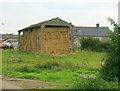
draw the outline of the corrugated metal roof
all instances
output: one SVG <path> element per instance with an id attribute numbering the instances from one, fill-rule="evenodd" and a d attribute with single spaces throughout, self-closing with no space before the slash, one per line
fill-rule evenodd
<path id="1" fill-rule="evenodd" d="M 20 31 L 26 30 L 32 28 L 36 27 L 40 27 L 41 25 L 50 26 L 74 26 L 72 24 L 65 21 L 57 17 L 58 18 L 54 18 L 40 23 L 32 25 L 23 29 L 19 30 Z"/>
<path id="2" fill-rule="evenodd" d="M 72 30 L 73 35 L 80 36 L 104 36 L 105 37 L 106 36 L 107 37 L 110 32 L 111 34 L 111 32 L 108 27 L 73 27 L 73 32 Z"/>

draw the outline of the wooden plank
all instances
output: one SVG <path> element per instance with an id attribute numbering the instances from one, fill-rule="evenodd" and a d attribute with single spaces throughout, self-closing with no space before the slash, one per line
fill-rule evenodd
<path id="1" fill-rule="evenodd" d="M 19 48 L 20 44 L 20 32 L 18 32 L 18 48 L 20 51 L 20 46 Z"/>
<path id="2" fill-rule="evenodd" d="M 23 30 L 22 42 L 22 50 L 24 50 L 24 32 Z"/>
<path id="3" fill-rule="evenodd" d="M 33 52 L 34 52 L 34 31 L 32 29 L 30 32 L 30 51 Z"/>
<path id="4" fill-rule="evenodd" d="M 73 27 L 69 27 L 70 29 L 70 34 L 71 40 L 69 41 L 72 41 L 72 43 L 70 43 L 70 45 L 71 49 L 69 49 L 73 52 L 73 37 L 72 33 Z"/>
<path id="5" fill-rule="evenodd" d="M 40 37 L 39 39 L 40 35 L 40 28 L 36 28 L 35 30 L 36 36 L 36 52 L 39 53 L 40 53 Z"/>
<path id="6" fill-rule="evenodd" d="M 43 30 L 45 26 L 43 25 L 41 25 L 39 35 L 41 36 L 39 37 L 40 43 L 40 53 L 44 52 L 43 51 L 43 43 L 42 45 L 43 41 Z"/>
<path id="7" fill-rule="evenodd" d="M 30 28 L 28 31 L 27 43 L 27 49 L 29 52 L 30 48 Z"/>
<path id="8" fill-rule="evenodd" d="M 27 50 L 27 43 L 28 31 L 24 31 L 24 50 Z"/>
<path id="9" fill-rule="evenodd" d="M 39 34 L 39 43 L 41 49 L 41 29 L 40 27 Z M 40 52 L 41 54 L 41 50 L 40 48 Z"/>
<path id="10" fill-rule="evenodd" d="M 35 29 L 33 29 L 34 35 L 34 52 L 36 52 L 36 33 Z"/>

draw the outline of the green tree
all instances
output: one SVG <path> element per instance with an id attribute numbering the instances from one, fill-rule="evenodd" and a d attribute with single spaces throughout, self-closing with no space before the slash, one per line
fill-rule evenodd
<path id="1" fill-rule="evenodd" d="M 108 22 L 109 20 L 113 26 L 114 24 L 114 31 L 115 32 L 111 33 L 110 37 L 111 37 L 110 43 L 110 47 L 108 51 L 107 50 L 107 54 L 103 61 L 104 61 L 104 65 L 102 66 L 101 70 L 100 74 L 101 72 L 101 77 L 106 80 L 109 81 L 118 81 L 118 87 L 120 90 L 120 29 L 118 25 L 115 21 L 110 18 L 108 18 Z"/>

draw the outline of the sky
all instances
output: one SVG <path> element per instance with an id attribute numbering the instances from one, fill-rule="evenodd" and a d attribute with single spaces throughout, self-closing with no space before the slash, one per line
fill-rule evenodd
<path id="1" fill-rule="evenodd" d="M 75 26 L 90 26 L 95 27 L 98 22 L 100 25 L 100 27 L 110 27 L 108 28 L 112 29 L 112 27 L 108 21 L 107 17 L 108 18 L 111 18 L 117 22 L 118 20 L 118 1 L 120 1 L 120 0 L 0 0 L 0 33 L 12 33 L 17 34 L 19 30 L 29 26 L 33 24 L 39 23 L 53 18 L 58 17 L 65 21 L 70 22 Z"/>

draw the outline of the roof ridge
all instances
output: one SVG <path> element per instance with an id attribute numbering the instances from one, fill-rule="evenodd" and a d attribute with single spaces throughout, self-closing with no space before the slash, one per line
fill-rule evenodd
<path id="1" fill-rule="evenodd" d="M 107 27 L 98 27 L 86 26 L 75 26 L 73 27 L 78 27 L 89 28 L 109 28 Z"/>
<path id="2" fill-rule="evenodd" d="M 53 20 L 58 19 L 66 23 L 71 24 L 63 20 L 58 17 L 56 17 L 48 20 L 46 20 L 42 22 L 31 25 L 29 26 L 32 26 L 42 24 Z"/>
<path id="3" fill-rule="evenodd" d="M 48 23 L 48 26 L 51 21 L 53 24 L 53 21 L 61 21 L 63 23 L 60 23 L 61 26 L 64 26 L 62 25 L 67 26 L 74 26 L 72 24 L 67 22 L 63 20 L 58 17 L 56 17 L 51 19 L 50 19 L 42 22 L 31 25 L 23 29 L 19 30 L 20 31 L 30 28 L 38 27 L 42 25 L 47 25 Z M 57 24 L 59 25 L 59 23 Z M 55 24 L 56 24 L 56 23 L 55 22 Z"/>
<path id="4" fill-rule="evenodd" d="M 30 25 L 30 27 L 36 25 L 47 22 L 55 19 L 59 17 L 57 17 L 55 18 L 49 19 L 38 23 Z"/>
<path id="5" fill-rule="evenodd" d="M 56 17 L 51 19 L 50 19 L 42 22 L 31 25 L 32 26 L 42 24 L 56 19 L 60 20 L 66 23 L 70 24 L 70 23 L 67 22 L 58 17 Z M 72 25 L 73 24 L 71 24 L 71 25 Z"/>

